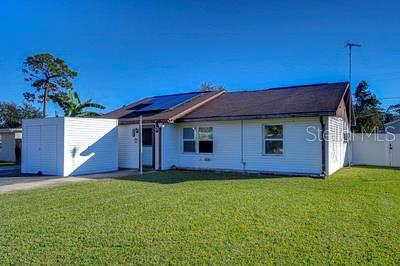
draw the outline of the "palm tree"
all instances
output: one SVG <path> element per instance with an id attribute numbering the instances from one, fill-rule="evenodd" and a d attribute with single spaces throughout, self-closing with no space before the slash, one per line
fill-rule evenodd
<path id="1" fill-rule="evenodd" d="M 50 98 L 62 108 L 64 112 L 64 116 L 69 117 L 94 117 L 102 115 L 94 111 L 86 110 L 89 108 L 101 109 L 105 109 L 105 106 L 92 102 L 92 99 L 89 99 L 82 103 L 77 93 L 72 91 L 72 88 L 68 92 L 60 95 L 54 96 Z"/>

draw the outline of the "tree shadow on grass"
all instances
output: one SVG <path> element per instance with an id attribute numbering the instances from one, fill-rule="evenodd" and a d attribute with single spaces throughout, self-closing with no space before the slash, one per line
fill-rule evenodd
<path id="1" fill-rule="evenodd" d="M 276 179 L 299 178 L 303 177 L 310 178 L 315 178 L 317 177 L 297 176 L 281 175 L 277 175 L 257 173 L 245 173 L 229 172 L 207 171 L 176 170 L 167 170 L 169 171 L 155 172 L 149 172 L 142 175 L 136 175 L 128 177 L 114 178 L 120 180 L 137 181 L 164 184 L 173 184 L 185 182 L 190 181 L 217 181 L 238 180 L 261 179 L 269 179 L 271 178 Z"/>

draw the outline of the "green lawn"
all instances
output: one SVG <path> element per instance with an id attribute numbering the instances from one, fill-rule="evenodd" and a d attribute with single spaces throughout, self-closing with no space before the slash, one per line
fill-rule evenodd
<path id="1" fill-rule="evenodd" d="M 400 170 L 390 169 L 353 167 L 352 169 L 344 169 L 326 180 L 307 178 L 267 178 L 261 175 L 247 175 L 224 173 L 178 171 L 148 174 L 124 180 L 106 180 L 94 182 L 78 183 L 42 189 L 0 195 L 0 263 L 5 264 L 161 264 L 278 264 L 282 265 L 303 264 L 371 264 L 400 265 Z"/>
<path id="2" fill-rule="evenodd" d="M 17 164 L 14 162 L 10 162 L 0 161 L 0 167 L 3 166 L 9 166 Z"/>

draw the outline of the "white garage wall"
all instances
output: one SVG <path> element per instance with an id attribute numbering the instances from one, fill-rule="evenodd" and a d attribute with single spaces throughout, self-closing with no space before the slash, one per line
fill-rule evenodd
<path id="1" fill-rule="evenodd" d="M 118 169 L 118 150 L 117 143 L 118 139 L 117 124 L 117 120 L 92 118 L 66 118 L 61 117 L 57 118 L 34 119 L 23 120 L 22 159 L 22 173 L 36 173 L 40 172 L 50 175 L 62 175 L 66 176 L 100 172 L 113 171 Z"/>
<path id="2" fill-rule="evenodd" d="M 91 173 L 96 173 L 101 172 L 114 171 L 118 169 L 118 124 L 116 120 L 111 119 L 89 118 L 65 118 L 64 141 L 64 176 Z"/>
<path id="3" fill-rule="evenodd" d="M 163 148 L 162 159 L 163 169 L 168 169 L 173 165 L 184 168 L 216 169 L 231 170 L 262 171 L 271 172 L 301 173 L 321 174 L 321 143 L 318 141 L 307 141 L 307 138 L 312 137 L 307 131 L 307 127 L 312 126 L 317 129 L 320 128 L 319 118 L 297 118 L 295 119 L 244 120 L 242 129 L 241 121 L 226 121 L 171 124 L 164 127 L 162 136 L 163 142 Z M 209 126 L 213 127 L 214 142 L 214 150 L 213 154 L 183 153 L 182 148 L 182 128 L 186 126 Z M 282 124 L 284 127 L 284 155 L 263 155 L 263 126 L 267 124 Z M 241 143 L 241 136 L 243 133 L 243 146 Z M 243 150 L 243 163 L 242 160 L 242 148 Z"/>
<path id="4" fill-rule="evenodd" d="M 40 170 L 43 174 L 54 175 L 63 175 L 64 171 L 63 156 L 64 145 L 63 147 L 64 135 L 63 133 L 64 129 L 64 118 L 60 117 L 59 118 L 31 119 L 23 120 L 22 125 L 23 134 L 22 143 L 22 153 L 21 172 L 26 173 L 32 173 L 37 174 Z"/>

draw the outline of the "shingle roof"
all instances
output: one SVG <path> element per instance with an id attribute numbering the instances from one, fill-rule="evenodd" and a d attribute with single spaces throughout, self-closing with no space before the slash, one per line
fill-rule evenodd
<path id="1" fill-rule="evenodd" d="M 348 86 L 348 82 L 341 82 L 337 83 L 328 83 L 277 88 L 249 91 L 227 92 L 213 100 L 186 115 L 177 121 L 219 120 L 224 119 L 247 119 L 275 117 L 307 116 L 328 115 L 335 115 L 341 99 L 345 96 Z"/>
<path id="2" fill-rule="evenodd" d="M 216 96 L 222 92 L 220 91 L 213 91 L 209 92 L 202 92 L 197 95 L 189 100 L 182 103 L 172 108 L 165 110 L 159 111 L 137 112 L 135 109 L 138 105 L 146 102 L 153 97 L 148 97 L 132 103 L 104 115 L 102 116 L 105 118 L 109 118 L 118 119 L 120 124 L 138 123 L 140 114 L 141 116 L 142 114 L 144 122 L 167 121 L 179 115 L 184 113 L 192 108 L 202 104 L 206 101 Z M 190 93 L 176 94 L 174 95 L 182 95 L 193 94 L 191 91 Z"/>
<path id="3" fill-rule="evenodd" d="M 102 117 L 118 119 L 120 124 L 138 123 L 140 114 L 143 114 L 143 122 L 150 122 L 159 121 L 163 122 L 172 121 L 180 122 L 189 121 L 240 119 L 248 119 L 282 117 L 291 117 L 296 116 L 301 117 L 327 115 L 335 115 L 342 98 L 346 101 L 348 96 L 348 82 L 339 82 L 337 83 L 328 83 L 275 88 L 249 91 L 227 92 L 222 91 L 204 92 L 193 98 L 173 108 L 162 111 L 152 111 L 139 113 L 135 111 L 135 106 L 146 102 L 153 97 L 145 98 L 106 114 Z"/>

